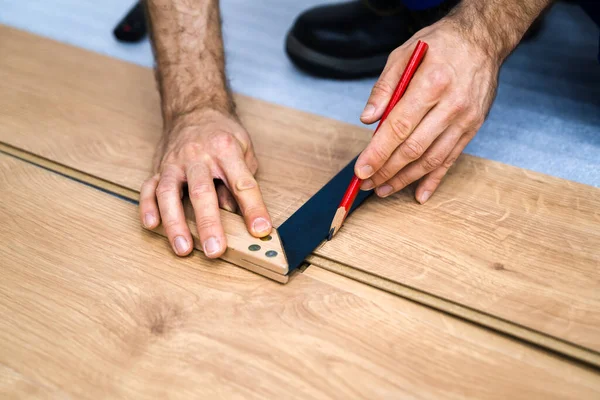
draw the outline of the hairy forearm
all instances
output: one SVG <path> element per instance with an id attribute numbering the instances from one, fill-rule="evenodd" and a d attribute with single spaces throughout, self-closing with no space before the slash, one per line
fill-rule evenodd
<path id="1" fill-rule="evenodd" d="M 500 61 L 504 60 L 517 45 L 527 30 L 544 9 L 551 4 L 554 0 L 462 0 L 460 4 L 453 10 L 448 19 L 456 24 L 465 34 L 469 38 L 491 56 Z"/>
<path id="2" fill-rule="evenodd" d="M 178 119 L 205 109 L 214 109 L 232 114 L 234 113 L 234 105 L 227 87 L 218 0 L 145 0 L 156 64 L 156 75 L 161 98 L 161 103 L 164 123 L 167 131 Z"/>

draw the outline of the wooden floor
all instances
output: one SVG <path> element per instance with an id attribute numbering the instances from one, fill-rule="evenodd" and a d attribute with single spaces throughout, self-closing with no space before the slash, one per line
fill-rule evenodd
<path id="1" fill-rule="evenodd" d="M 28 393 L 115 398 L 175 396 L 361 398 L 461 398 L 594 398 L 600 396 L 600 374 L 560 354 L 600 366 L 600 190 L 476 158 L 464 156 L 427 206 L 417 206 L 407 192 L 384 200 L 371 198 L 347 223 L 335 240 L 316 249 L 308 269 L 283 286 L 223 262 L 206 260 L 199 252 L 184 260 L 173 256 L 163 238 L 140 229 L 134 204 L 8 155 L 0 155 L 0 232 L 2 236 L 0 298 L 0 343 L 8 343 L 0 354 L 0 397 L 25 397 Z M 151 71 L 0 26 L 0 149 L 131 198 L 150 171 L 153 148 L 160 135 L 160 113 Z M 279 225 L 366 145 L 370 131 L 240 96 L 236 97 L 241 117 L 253 137 L 261 165 L 258 177 L 275 225 Z M 559 352 L 554 354 L 446 314 L 453 314 Z M 437 308 L 443 313 L 343 277 L 340 273 Z"/>
<path id="2" fill-rule="evenodd" d="M 546 176 L 478 158 L 466 156 L 460 159 L 434 198 L 424 206 L 416 205 L 409 190 L 384 200 L 373 198 L 348 221 L 339 237 L 318 249 L 315 254 L 338 263 L 438 297 L 450 303 L 455 303 L 592 351 L 591 357 L 600 358 L 600 189 Z M 0 140 L 65 165 L 136 191 L 150 172 L 154 146 L 160 135 L 161 123 L 152 71 L 2 27 L 0 39 L 0 84 L 5 95 L 0 98 Z M 278 226 L 325 183 L 367 143 L 370 131 L 244 97 L 237 97 L 239 111 L 254 140 L 261 166 L 258 178 L 274 222 Z"/>
<path id="3" fill-rule="evenodd" d="M 0 155 L 0 184 L 4 191 L 0 211 L 3 267 L 0 271 L 0 339 L 3 349 L 0 353 L 0 394 L 18 397 L 34 393 L 55 393 L 57 397 L 94 398 L 226 397 L 257 398 L 395 398 L 402 397 L 547 398 L 588 397 L 600 396 L 600 378 L 592 371 L 470 324 L 313 267 L 284 286 L 223 262 L 208 261 L 199 252 L 180 260 L 155 235 L 138 229 L 136 205 L 6 155 Z"/>

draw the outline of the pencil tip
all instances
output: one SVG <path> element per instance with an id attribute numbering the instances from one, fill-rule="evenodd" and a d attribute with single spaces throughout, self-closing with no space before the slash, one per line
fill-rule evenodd
<path id="1" fill-rule="evenodd" d="M 335 230 L 335 228 L 331 228 L 328 235 L 327 240 L 330 241 L 332 240 Z"/>

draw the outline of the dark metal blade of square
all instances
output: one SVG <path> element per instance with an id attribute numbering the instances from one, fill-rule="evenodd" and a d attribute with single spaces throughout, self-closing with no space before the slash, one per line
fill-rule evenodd
<path id="1" fill-rule="evenodd" d="M 354 174 L 354 167 L 357 156 L 331 180 L 284 222 L 278 229 L 279 233 L 289 266 L 289 272 L 291 272 L 302 264 L 305 258 L 328 236 L 331 223 L 344 193 Z M 374 192 L 372 190 L 359 192 L 350 210 L 349 215 L 368 197 Z"/>

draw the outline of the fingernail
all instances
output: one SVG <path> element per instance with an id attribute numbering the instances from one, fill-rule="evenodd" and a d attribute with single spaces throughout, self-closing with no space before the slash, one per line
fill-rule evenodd
<path id="1" fill-rule="evenodd" d="M 364 180 L 361 186 L 361 190 L 367 191 L 365 190 L 371 190 L 374 186 L 374 184 L 372 180 L 370 179 Z"/>
<path id="2" fill-rule="evenodd" d="M 361 113 L 361 118 L 368 118 L 372 116 L 375 112 L 375 107 L 371 104 L 367 104 L 364 109 L 362 115 Z"/>
<path id="3" fill-rule="evenodd" d="M 203 244 L 204 253 L 208 256 L 218 253 L 220 250 L 220 245 L 219 240 L 215 237 L 209 237 Z"/>
<path id="4" fill-rule="evenodd" d="M 227 204 L 223 204 L 222 207 L 224 209 L 227 211 L 234 213 L 236 212 L 236 211 L 235 207 L 230 204 L 226 203 Z"/>
<path id="5" fill-rule="evenodd" d="M 257 218 L 253 223 L 252 227 L 255 233 L 260 234 L 266 232 L 271 228 L 270 224 L 266 219 L 262 218 Z"/>
<path id="6" fill-rule="evenodd" d="M 156 219 L 153 214 L 149 213 L 146 213 L 144 216 L 144 226 L 147 228 L 149 228 L 153 227 L 156 223 Z"/>
<path id="7" fill-rule="evenodd" d="M 380 186 L 376 191 L 378 196 L 383 197 L 384 197 L 390 194 L 393 190 L 392 186 L 388 185 L 382 185 L 384 186 Z"/>
<path id="8" fill-rule="evenodd" d="M 369 165 L 365 165 L 359 168 L 359 178 L 364 179 L 366 179 L 370 177 L 373 173 L 374 172 L 372 167 Z"/>
<path id="9" fill-rule="evenodd" d="M 189 247 L 188 241 L 182 236 L 177 236 L 174 240 L 175 248 L 177 253 L 180 254 L 184 254 L 188 251 Z"/>
<path id="10" fill-rule="evenodd" d="M 419 201 L 422 205 L 423 204 L 428 201 L 428 200 L 431 196 L 432 193 L 429 191 L 425 191 L 420 197 Z"/>

